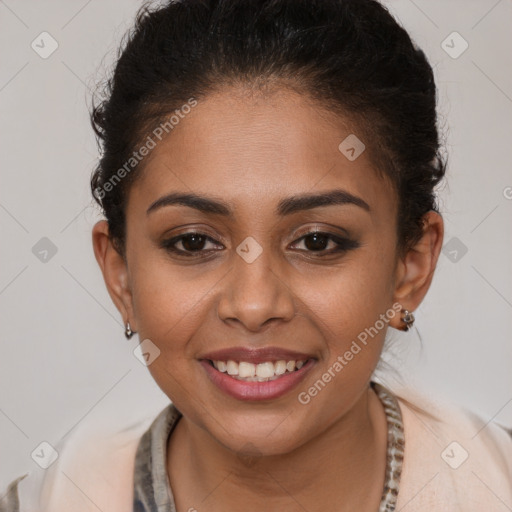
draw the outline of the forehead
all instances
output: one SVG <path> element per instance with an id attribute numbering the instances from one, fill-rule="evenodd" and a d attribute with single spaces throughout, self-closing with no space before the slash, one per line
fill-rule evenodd
<path id="1" fill-rule="evenodd" d="M 239 212 L 256 204 L 258 209 L 275 212 L 278 199 L 296 194 L 312 193 L 341 188 L 371 204 L 371 210 L 379 215 L 384 211 L 395 212 L 395 195 L 389 182 L 376 171 L 369 154 L 375 141 L 367 140 L 352 120 L 326 111 L 308 97 L 288 89 L 281 89 L 269 94 L 255 94 L 242 89 L 228 88 L 211 94 L 200 100 L 173 128 L 169 135 L 158 141 L 143 164 L 142 173 L 130 193 L 130 202 L 146 208 L 162 195 L 174 192 L 191 193 L 221 197 Z"/>

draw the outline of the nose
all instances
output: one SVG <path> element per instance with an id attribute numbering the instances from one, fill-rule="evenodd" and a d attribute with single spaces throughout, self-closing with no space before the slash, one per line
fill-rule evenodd
<path id="1" fill-rule="evenodd" d="M 218 317 L 225 322 L 243 325 L 249 332 L 259 332 L 269 324 L 280 321 L 285 322 L 290 321 L 295 315 L 295 305 L 292 292 L 288 283 L 280 276 L 278 265 L 274 264 L 269 250 L 264 250 L 256 260 L 249 263 L 236 254 L 234 258 L 234 266 L 223 284 L 224 287 L 217 307 Z"/>

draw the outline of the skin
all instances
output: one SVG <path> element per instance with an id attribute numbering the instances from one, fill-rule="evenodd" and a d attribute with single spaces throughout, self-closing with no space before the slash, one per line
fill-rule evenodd
<path id="1" fill-rule="evenodd" d="M 252 94 L 241 87 L 216 91 L 202 100 L 149 155 L 140 178 L 130 189 L 126 212 L 127 227 L 126 260 L 117 253 L 109 239 L 107 221 L 99 221 L 93 228 L 93 247 L 110 295 L 123 317 L 142 340 L 149 338 L 162 352 L 147 369 L 183 415 L 168 441 L 167 468 L 178 511 L 273 510 L 302 511 L 339 510 L 376 511 L 384 483 L 387 436 L 384 409 L 368 383 L 381 354 L 386 328 L 382 329 L 307 405 L 300 404 L 296 395 L 312 386 L 349 348 L 353 340 L 397 302 L 410 311 L 417 309 L 430 285 L 443 240 L 443 220 L 437 212 L 426 213 L 423 238 L 401 258 L 397 251 L 397 197 L 390 183 L 375 171 L 369 148 L 351 162 L 337 148 L 350 133 L 362 134 L 349 119 L 325 112 L 302 95 L 284 87 L 265 94 Z M 212 384 L 197 359 L 206 352 L 240 345 L 250 347 L 278 346 L 314 355 L 315 365 L 297 388 L 277 399 L 262 402 L 240 401 L 225 394 Z M 328 205 L 280 217 L 274 211 L 280 199 L 299 194 L 323 192 L 340 188 L 366 201 L 370 211 L 353 204 Z M 176 204 L 145 213 L 153 201 L 170 192 L 196 193 L 225 201 L 235 212 L 231 219 Z M 159 245 L 162 241 L 195 229 L 213 239 L 202 246 L 177 242 L 178 249 L 200 247 L 209 256 L 177 256 Z M 303 236 L 315 230 L 358 241 L 358 247 L 321 257 L 310 237 L 308 246 Z M 249 264 L 235 250 L 248 235 L 256 239 L 264 252 Z M 404 326 L 397 313 L 388 325 L 398 329 Z M 337 246 L 327 237 L 323 254 Z"/>

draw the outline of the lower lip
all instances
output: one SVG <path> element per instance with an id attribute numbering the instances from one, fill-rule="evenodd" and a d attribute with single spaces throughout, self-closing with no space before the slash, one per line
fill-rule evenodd
<path id="1" fill-rule="evenodd" d="M 300 383 L 315 363 L 314 359 L 309 359 L 303 367 L 291 373 L 288 373 L 272 381 L 258 382 L 250 382 L 234 379 L 226 373 L 219 371 L 211 365 L 208 360 L 199 360 L 210 379 L 216 386 L 227 394 L 237 399 L 247 401 L 258 401 L 275 399 L 284 395 L 290 391 Z"/>

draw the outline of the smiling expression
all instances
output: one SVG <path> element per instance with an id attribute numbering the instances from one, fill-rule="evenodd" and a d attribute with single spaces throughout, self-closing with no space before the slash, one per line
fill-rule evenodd
<path id="1" fill-rule="evenodd" d="M 296 396 L 319 380 L 365 328 L 371 327 L 394 302 L 397 262 L 397 198 L 391 183 L 377 172 L 371 158 L 372 140 L 364 140 L 367 150 L 352 162 L 337 148 L 351 133 L 364 137 L 351 121 L 322 110 L 307 98 L 284 88 L 271 95 L 248 95 L 237 89 L 226 89 L 206 96 L 152 152 L 136 182 L 130 189 L 126 209 L 126 258 L 130 295 L 128 309 L 132 328 L 159 348 L 161 354 L 148 367 L 156 382 L 188 420 L 210 433 L 220 443 L 236 450 L 250 440 L 263 453 L 284 453 L 313 438 L 348 413 L 362 395 L 380 357 L 386 329 L 382 329 L 307 406 L 299 403 Z"/>

